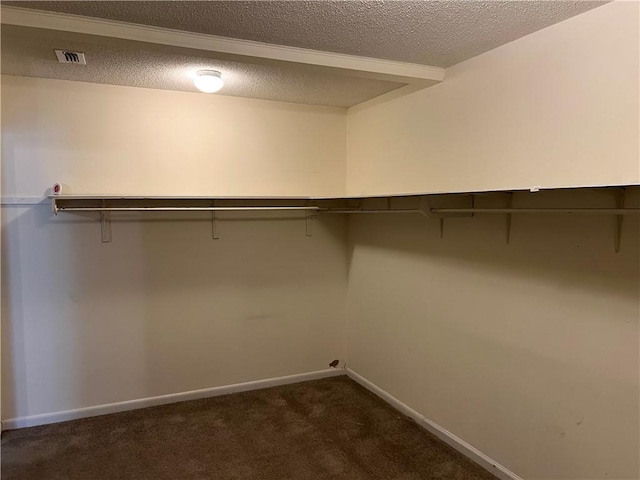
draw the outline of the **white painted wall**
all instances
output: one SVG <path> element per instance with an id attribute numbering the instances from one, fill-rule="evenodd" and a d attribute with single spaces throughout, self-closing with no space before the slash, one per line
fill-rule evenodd
<path id="1" fill-rule="evenodd" d="M 346 293 L 346 230 L 344 218 L 318 219 L 313 237 L 306 237 L 304 216 L 294 213 L 265 220 L 265 213 L 250 221 L 219 214 L 220 240 L 212 240 L 209 215 L 166 214 L 144 222 L 136 217 L 113 224 L 113 244 L 101 244 L 97 218 L 66 214 L 53 217 L 49 205 L 2 208 L 2 419 L 8 419 L 326 369 L 332 360 L 344 358 L 344 300 Z M 68 184 L 72 193 L 104 193 L 186 195 L 334 194 L 344 186 L 345 110 L 223 97 L 3 76 L 2 91 L 2 196 L 41 196 L 56 180 Z"/>
<path id="2" fill-rule="evenodd" d="M 101 244 L 99 223 L 94 219 L 78 219 L 65 214 L 53 219 L 49 207 L 4 208 L 2 218 L 2 375 L 3 419 L 15 418 L 325 369 L 334 358 L 344 359 L 343 337 L 346 272 L 344 219 L 331 218 L 319 221 L 311 238 L 305 236 L 305 221 L 300 215 L 279 220 L 228 221 L 219 220 L 220 240 L 211 240 L 211 224 L 206 214 L 185 221 L 185 214 L 164 215 L 161 221 L 134 221 L 113 223 L 113 243 Z"/>
<path id="3" fill-rule="evenodd" d="M 554 187 L 631 184 L 640 184 L 639 116 L 639 2 L 621 2 L 607 4 L 447 69 L 444 83 L 403 96 L 394 92 L 349 109 L 348 120 L 348 194 L 353 195 L 527 189 L 532 186 Z"/>
<path id="4" fill-rule="evenodd" d="M 510 245 L 505 245 L 505 216 L 489 215 L 445 220 L 444 237 L 440 239 L 439 220 L 428 220 L 417 215 L 357 216 L 349 221 L 350 253 L 348 308 L 348 367 L 525 479 L 639 479 L 640 273 L 640 228 L 638 216 L 625 217 L 620 254 L 613 249 L 613 217 L 589 215 L 518 215 L 514 216 Z M 599 206 L 615 204 L 609 192 L 516 193 L 513 206 Z M 504 200 L 478 196 L 476 206 L 504 206 Z M 629 193 L 628 206 L 640 207 L 640 189 Z"/>
<path id="5" fill-rule="evenodd" d="M 439 238 L 439 222 L 412 217 L 356 217 L 350 220 L 350 254 L 347 343 L 349 368 L 526 479 L 639 478 L 639 393 L 640 245 L 638 217 L 626 217 L 622 253 L 614 254 L 612 217 L 515 216 L 511 246 L 504 245 L 505 219 L 501 216 L 446 220 L 444 239 Z M 347 191 L 351 195 L 499 190 L 640 183 L 639 115 L 639 3 L 616 1 L 543 30 L 448 69 L 444 83 L 415 93 L 396 91 L 348 110 Z M 572 204 L 580 206 L 614 204 L 609 194 L 577 192 L 562 194 L 516 195 L 515 206 Z M 478 198 L 480 206 L 493 200 Z"/>
<path id="6" fill-rule="evenodd" d="M 66 193 L 85 194 L 242 196 L 253 195 L 341 195 L 345 188 L 346 109 L 314 106 L 231 97 L 22 77 L 2 76 L 3 144 L 2 148 L 3 196 L 42 196 L 53 183 L 60 182 L 69 187 Z"/>

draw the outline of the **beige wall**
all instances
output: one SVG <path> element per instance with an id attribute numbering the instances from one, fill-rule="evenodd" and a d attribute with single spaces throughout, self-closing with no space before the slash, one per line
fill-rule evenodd
<path id="1" fill-rule="evenodd" d="M 2 148 L 3 196 L 42 196 L 56 181 L 68 185 L 68 194 L 186 195 L 219 196 L 232 195 L 341 195 L 345 188 L 346 109 L 301 105 L 241 98 L 31 78 L 3 76 L 2 83 L 3 144 Z"/>
<path id="2" fill-rule="evenodd" d="M 312 238 L 305 235 L 305 220 L 300 217 L 247 221 L 219 219 L 220 240 L 211 240 L 211 224 L 206 214 L 198 221 L 181 214 L 161 217 L 162 221 L 133 221 L 113 223 L 113 243 L 101 244 L 99 222 L 65 215 L 53 218 L 48 207 L 4 208 L 2 228 L 2 374 L 3 419 L 14 418 L 326 369 L 333 359 L 344 359 L 344 300 L 346 289 L 345 219 L 332 218 L 318 221 Z"/>
<path id="3" fill-rule="evenodd" d="M 444 238 L 439 238 L 439 221 L 410 217 L 356 217 L 350 220 L 350 256 L 347 341 L 349 367 L 403 402 L 526 479 L 639 479 L 639 390 L 640 246 L 638 217 L 626 217 L 621 254 L 614 254 L 612 217 L 519 216 L 513 219 L 512 244 L 506 247 L 504 216 L 446 220 Z M 350 195 L 498 190 L 640 183 L 639 114 L 639 3 L 615 1 L 448 69 L 444 83 L 415 93 L 394 92 L 348 110 L 347 189 Z M 569 193 L 516 194 L 515 206 L 614 205 L 611 193 L 577 192 Z M 490 206 L 494 200 L 480 197 L 477 204 Z M 637 207 L 639 192 L 631 194 Z M 504 206 L 502 198 L 493 205 Z"/>
<path id="4" fill-rule="evenodd" d="M 350 259 L 348 305 L 348 367 L 525 479 L 639 479 L 639 413 L 640 229 L 638 216 L 626 216 L 620 254 L 613 253 L 613 217 L 592 215 L 522 215 L 514 216 L 510 245 L 505 244 L 505 216 L 489 215 L 445 220 L 444 237 L 440 239 L 439 222 L 412 215 L 358 216 L 350 220 Z M 516 193 L 513 206 L 593 206 L 614 205 L 610 192 Z M 504 199 L 477 197 L 477 206 L 503 206 Z M 640 191 L 630 192 L 628 206 L 640 207 Z"/>
<path id="5" fill-rule="evenodd" d="M 219 215 L 220 240 L 212 240 L 209 215 L 166 214 L 148 221 L 127 217 L 128 221 L 113 223 L 113 244 L 101 244 L 98 220 L 67 214 L 53 217 L 48 204 L 37 206 L 5 206 L 2 211 L 2 419 L 7 419 L 326 369 L 332 360 L 344 358 L 344 300 L 346 293 L 346 254 L 345 219 L 318 219 L 313 237 L 305 236 L 305 220 L 300 214 L 239 220 Z M 70 186 L 70 193 L 96 193 L 178 195 L 247 195 L 338 194 L 344 187 L 345 110 L 233 98 L 4 76 L 2 86 L 2 196 L 41 196 L 56 180 Z"/>
<path id="6" fill-rule="evenodd" d="M 348 121 L 348 194 L 353 195 L 414 192 L 418 193 L 515 189 L 527 189 L 533 186 L 550 187 L 640 184 L 639 115 L 639 3 L 635 2 L 613 2 L 555 25 L 462 63 L 447 70 L 445 81 L 433 87 L 400 97 L 394 92 L 350 109 Z"/>

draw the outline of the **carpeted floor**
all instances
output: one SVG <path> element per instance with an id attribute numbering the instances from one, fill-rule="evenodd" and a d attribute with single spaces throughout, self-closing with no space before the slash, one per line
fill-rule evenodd
<path id="1" fill-rule="evenodd" d="M 322 480 L 327 479 L 363 480 L 389 479 L 404 480 L 424 479 L 469 480 L 495 478 L 347 377 L 343 376 L 254 391 L 6 432 L 2 436 L 2 480 L 150 480 L 211 479 L 220 480 L 243 479 L 275 480 L 296 479 Z"/>

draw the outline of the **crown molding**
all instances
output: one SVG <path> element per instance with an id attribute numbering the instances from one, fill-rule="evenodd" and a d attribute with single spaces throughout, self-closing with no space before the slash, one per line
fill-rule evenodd
<path id="1" fill-rule="evenodd" d="M 9 6 L 1 6 L 1 24 L 45 29 L 108 37 L 219 53 L 236 57 L 240 61 L 254 59 L 309 65 L 338 70 L 342 73 L 360 76 L 413 83 L 435 84 L 444 79 L 445 69 L 431 66 L 306 49 L 203 34 L 103 19 L 35 10 Z"/>

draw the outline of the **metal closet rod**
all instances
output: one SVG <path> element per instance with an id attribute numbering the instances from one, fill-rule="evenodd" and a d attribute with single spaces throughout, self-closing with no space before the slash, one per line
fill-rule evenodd
<path id="1" fill-rule="evenodd" d="M 321 213 L 344 214 L 381 214 L 398 213 L 443 214 L 447 213 L 456 214 L 472 213 L 491 214 L 526 213 L 587 214 L 609 214 L 620 215 L 640 213 L 640 208 L 432 208 L 427 210 L 415 209 L 339 209 L 323 208 L 316 206 L 288 206 L 232 207 L 215 207 L 210 207 L 57 207 L 56 210 L 60 212 L 139 212 L 153 211 L 160 212 L 185 211 L 226 211 L 231 212 L 254 211 L 317 211 Z"/>
<path id="2" fill-rule="evenodd" d="M 613 214 L 617 215 L 630 214 L 635 214 L 640 213 L 640 208 L 431 208 L 430 213 L 496 213 L 500 214 L 511 213 L 555 213 L 570 214 L 574 213 L 583 214 Z"/>
<path id="3" fill-rule="evenodd" d="M 129 211 L 133 212 L 154 211 L 162 212 L 179 211 L 268 211 L 288 211 L 292 210 L 315 211 L 319 210 L 319 207 L 311 206 L 284 206 L 280 207 L 56 207 L 59 212 L 71 211 L 82 212 L 80 211 L 111 212 L 125 212 Z"/>
<path id="4" fill-rule="evenodd" d="M 320 213 L 351 214 L 371 214 L 402 213 L 416 213 L 425 214 L 430 213 L 434 214 L 457 213 L 507 214 L 510 213 L 545 213 L 568 214 L 578 213 L 579 214 L 612 214 L 616 215 L 635 214 L 640 214 L 640 208 L 432 208 L 427 210 L 413 209 L 376 209 L 368 210 L 362 209 L 342 210 L 338 209 L 334 210 L 320 210 Z"/>
<path id="5" fill-rule="evenodd" d="M 369 214 L 402 213 L 419 213 L 424 214 L 425 212 L 419 209 L 356 209 L 352 209 L 348 210 L 344 209 L 321 209 L 319 213 L 342 214 L 359 214 L 364 213 Z"/>

